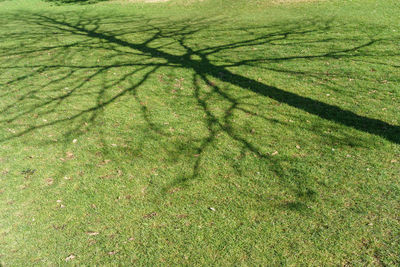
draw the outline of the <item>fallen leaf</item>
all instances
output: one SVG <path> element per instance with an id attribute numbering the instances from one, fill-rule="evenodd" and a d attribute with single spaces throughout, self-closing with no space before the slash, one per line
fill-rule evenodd
<path id="1" fill-rule="evenodd" d="M 99 234 L 98 232 L 88 232 L 86 233 L 90 236 L 95 236 Z"/>
<path id="2" fill-rule="evenodd" d="M 395 159 L 391 160 L 391 163 L 396 163 L 397 161 L 398 160 Z"/>
<path id="3" fill-rule="evenodd" d="M 49 186 L 53 184 L 54 181 L 53 178 L 47 178 L 46 181 L 47 185 L 49 185 Z"/>
<path id="4" fill-rule="evenodd" d="M 109 255 L 113 255 L 117 253 L 116 251 L 112 251 L 108 252 Z"/>
<path id="5" fill-rule="evenodd" d="M 276 151 L 271 154 L 273 156 L 274 156 L 278 154 L 278 151 Z"/>
<path id="6" fill-rule="evenodd" d="M 142 217 L 144 218 L 148 218 L 146 219 L 151 218 L 157 216 L 157 213 L 156 212 L 152 212 L 152 213 L 147 214 Z"/>
<path id="7" fill-rule="evenodd" d="M 109 163 L 110 162 L 112 161 L 108 159 L 103 161 L 98 165 L 105 165 Z"/>
<path id="8" fill-rule="evenodd" d="M 75 258 L 76 256 L 72 254 L 70 255 L 64 260 L 68 262 L 69 261 Z"/>

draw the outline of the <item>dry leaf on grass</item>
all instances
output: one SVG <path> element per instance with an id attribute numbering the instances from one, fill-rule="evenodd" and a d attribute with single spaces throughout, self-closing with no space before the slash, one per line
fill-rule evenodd
<path id="1" fill-rule="evenodd" d="M 108 163 L 112 161 L 108 159 L 107 159 L 98 164 L 100 166 L 108 164 Z"/>
<path id="2" fill-rule="evenodd" d="M 144 218 L 148 218 L 146 219 L 151 218 L 157 216 L 157 213 L 156 212 L 152 212 L 152 213 L 147 214 L 142 217 Z"/>
<path id="3" fill-rule="evenodd" d="M 86 233 L 90 236 L 95 236 L 99 234 L 98 232 L 88 232 Z"/>
<path id="4" fill-rule="evenodd" d="M 69 261 L 75 258 L 76 256 L 72 254 L 70 255 L 64 260 L 68 262 Z"/>

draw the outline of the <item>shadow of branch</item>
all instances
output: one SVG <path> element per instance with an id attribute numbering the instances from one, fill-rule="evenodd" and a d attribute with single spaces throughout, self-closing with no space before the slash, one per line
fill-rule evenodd
<path id="1" fill-rule="evenodd" d="M 38 34 L 30 43 L 12 51 L 7 48 L 0 50 L 0 58 L 12 58 L 12 62 L 0 68 L 5 71 L 23 73 L 16 77 L 3 82 L 3 86 L 17 85 L 43 75 L 48 81 L 41 83 L 39 89 L 28 89 L 13 101 L 1 107 L 2 118 L 0 123 L 10 126 L 22 118 L 29 116 L 41 116 L 52 113 L 56 115 L 53 120 L 38 124 L 24 125 L 22 130 L 2 138 L 0 142 L 20 137 L 37 130 L 63 123 L 67 123 L 66 135 L 71 135 L 83 121 L 94 121 L 99 111 L 124 96 L 131 94 L 140 107 L 142 115 L 150 130 L 161 136 L 170 136 L 153 122 L 146 105 L 142 103 L 136 91 L 161 69 L 177 69 L 191 71 L 192 77 L 193 97 L 204 115 L 202 120 L 205 124 L 208 132 L 206 137 L 198 138 L 199 145 L 194 145 L 196 157 L 194 161 L 192 174 L 176 180 L 169 187 L 183 184 L 200 176 L 202 159 L 219 134 L 225 134 L 244 151 L 249 151 L 266 162 L 277 176 L 286 177 L 285 171 L 279 160 L 263 150 L 245 135 L 241 134 L 233 118 L 235 111 L 251 112 L 243 107 L 240 97 L 235 97 L 218 85 L 214 80 L 263 97 L 267 97 L 287 106 L 332 122 L 383 138 L 395 144 L 400 144 L 400 127 L 381 120 L 364 116 L 343 108 L 257 81 L 231 69 L 243 66 L 258 68 L 258 63 L 263 64 L 299 60 L 343 58 L 361 58 L 377 56 L 377 53 L 359 52 L 382 41 L 382 38 L 370 38 L 358 44 L 347 44 L 347 48 L 336 49 L 324 53 L 303 55 L 299 53 L 291 56 L 271 57 L 264 56 L 255 58 L 251 52 L 242 52 L 245 59 L 233 60 L 219 57 L 220 63 L 213 61 L 221 54 L 235 53 L 240 49 L 248 49 L 259 47 L 266 49 L 282 41 L 319 45 L 326 42 L 338 41 L 325 37 L 318 40 L 307 40 L 307 35 L 332 30 L 332 21 L 324 21 L 255 27 L 229 29 L 229 34 L 238 34 L 238 40 L 217 44 L 208 43 L 204 48 L 195 45 L 197 35 L 218 22 L 205 19 L 178 21 L 147 19 L 141 17 L 125 18 L 99 17 L 94 18 L 81 15 L 71 15 L 19 14 L 17 20 L 36 25 Z M 66 58 L 79 54 L 89 53 L 93 50 L 104 51 L 109 54 L 97 62 L 74 62 Z M 91 100 L 80 108 L 65 114 L 57 114 L 66 100 L 78 99 L 84 96 Z M 216 95 L 227 103 L 222 117 L 215 114 L 210 107 L 210 98 Z M 52 45 L 42 43 L 42 39 L 51 34 L 61 37 L 68 36 L 73 40 L 63 44 L 57 41 Z M 92 83 L 96 78 L 105 76 L 111 71 L 116 73 L 121 68 L 130 70 L 120 74 L 101 85 Z M 294 70 L 266 66 L 269 71 L 302 75 L 310 74 Z M 24 62 L 27 58 L 38 57 L 44 53 L 49 55 L 47 62 L 39 59 L 37 63 L 25 66 Z M 307 192 L 307 183 L 297 182 L 294 191 Z M 46 77 L 53 72 L 62 73 L 58 78 Z M 125 60 L 118 60 L 124 55 L 135 59 Z M 201 84 L 206 85 L 209 91 L 203 93 Z M 254 112 L 251 114 L 264 120 L 269 120 Z M 300 173 L 295 177 L 305 177 L 307 173 Z M 116 93 L 112 89 L 118 87 L 123 88 Z M 293 186 L 293 178 L 286 185 Z M 128 29 L 118 26 L 131 25 Z M 18 39 L 24 40 L 23 32 Z M 45 94 L 44 88 L 51 90 Z M 109 30 L 116 26 L 118 30 Z M 96 88 L 89 91 L 88 87 Z"/>

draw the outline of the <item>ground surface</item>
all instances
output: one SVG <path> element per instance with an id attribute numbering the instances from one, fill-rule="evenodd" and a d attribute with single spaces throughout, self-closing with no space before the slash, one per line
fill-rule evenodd
<path id="1" fill-rule="evenodd" d="M 266 1 L 170 1 L 165 3 L 143 4 L 100 3 L 88 5 L 33 1 L 0 1 L 0 266 L 50 265 L 128 265 L 260 265 L 399 265 L 400 237 L 400 63 L 400 5 L 398 1 L 331 1 L 277 4 Z"/>

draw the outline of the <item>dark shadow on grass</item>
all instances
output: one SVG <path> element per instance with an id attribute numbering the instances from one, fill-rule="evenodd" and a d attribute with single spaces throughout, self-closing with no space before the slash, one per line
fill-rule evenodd
<path id="1" fill-rule="evenodd" d="M 57 59 L 70 56 L 70 53 L 85 53 L 91 50 L 101 49 L 113 54 L 96 64 L 50 64 L 38 63 L 30 66 L 30 72 L 7 81 L 4 85 L 9 86 L 39 75 L 43 76 L 52 71 L 63 73 L 56 79 L 49 79 L 42 87 L 56 86 L 57 92 L 51 97 L 37 99 L 36 104 L 25 105 L 25 109 L 14 114 L 0 123 L 15 123 L 24 116 L 52 114 L 66 99 L 80 95 L 91 98 L 90 92 L 81 91 L 91 80 L 123 67 L 131 70 L 99 86 L 94 105 L 77 111 L 74 115 L 62 117 L 40 124 L 28 125 L 23 129 L 2 139 L 3 142 L 49 126 L 81 120 L 77 125 L 66 130 L 66 136 L 76 136 L 83 121 L 93 122 L 104 108 L 124 96 L 131 96 L 141 105 L 141 113 L 151 131 L 161 136 L 170 136 L 152 121 L 148 109 L 136 91 L 162 68 L 190 70 L 193 74 L 192 78 L 193 96 L 204 115 L 204 121 L 208 130 L 208 136 L 198 140 L 192 174 L 177 179 L 171 187 L 183 184 L 200 175 L 202 159 L 208 147 L 213 145 L 218 135 L 222 133 L 241 146 L 241 156 L 249 151 L 259 158 L 266 161 L 272 170 L 280 177 L 286 177 L 285 168 L 280 165 L 280 159 L 264 151 L 245 136 L 237 132 L 232 117 L 235 111 L 242 111 L 263 119 L 269 120 L 245 108 L 241 101 L 246 97 L 234 97 L 216 82 L 227 84 L 274 100 L 278 102 L 328 121 L 353 128 L 359 131 L 381 137 L 395 144 L 400 144 L 400 127 L 381 120 L 367 117 L 334 105 L 278 88 L 245 76 L 232 70 L 238 67 L 252 67 L 257 68 L 257 64 L 273 63 L 302 59 L 306 60 L 368 57 L 377 56 L 363 50 L 385 40 L 377 38 L 370 38 L 361 43 L 319 54 L 272 57 L 268 56 L 253 58 L 251 52 L 244 55 L 248 58 L 234 62 L 222 59 L 217 63 L 213 61 L 221 53 L 236 53 L 237 49 L 247 49 L 274 44 L 284 40 L 309 43 L 315 41 L 299 40 L 308 34 L 329 31 L 331 27 L 332 21 L 313 21 L 305 26 L 300 23 L 285 25 L 268 25 L 264 27 L 230 29 L 229 34 L 246 34 L 240 41 L 226 42 L 220 45 L 210 43 L 207 47 L 199 48 L 192 44 L 197 35 L 209 27 L 212 22 L 205 20 L 170 21 L 163 19 L 156 21 L 144 18 L 93 18 L 71 14 L 55 16 L 40 14 L 22 14 L 18 19 L 40 28 L 36 35 L 22 37 L 31 40 L 31 44 L 40 43 L 42 38 L 52 34 L 72 36 L 78 38 L 74 42 L 36 47 L 32 45 L 27 48 L 22 47 L 15 51 L 6 49 L 2 50 L 0 56 L 5 57 L 17 57 L 15 66 L 1 67 L 7 70 L 18 69 L 25 58 L 42 53 L 56 53 L 53 57 Z M 288 187 L 293 187 L 299 197 L 309 199 L 309 194 L 316 194 L 303 180 L 303 173 L 293 169 L 294 174 L 287 183 Z M 15 101 L 2 108 L 1 113 L 7 113 L 14 107 L 35 99 L 41 92 L 39 88 L 30 90 L 22 95 Z M 209 105 L 209 99 L 213 94 L 225 100 L 228 104 L 222 117 L 214 114 Z M 139 59 L 130 61 L 114 62 L 119 57 L 129 55 Z M 57 85 L 70 80 L 71 88 L 57 88 Z M 277 72 L 290 73 L 290 71 L 267 66 L 266 68 Z M 109 97 L 109 90 L 121 86 L 121 90 Z M 129 37 L 130 34 L 143 35 L 142 40 L 136 40 Z M 114 25 L 117 29 L 102 29 L 109 24 Z M 301 208 L 303 204 L 295 205 L 291 208 L 296 209 Z M 323 39 L 319 42 L 335 42 L 330 39 Z M 210 90 L 206 93 L 201 91 L 204 86 Z M 247 34 L 255 30 L 259 34 Z M 129 24 L 129 28 L 123 28 L 124 24 Z M 108 59 L 114 63 L 107 64 Z M 220 22 L 212 21 L 214 25 Z"/>
<path id="2" fill-rule="evenodd" d="M 109 0 L 45 0 L 45 1 L 56 4 L 56 5 L 73 4 L 94 4 L 96 3 L 108 1 Z"/>
<path id="3" fill-rule="evenodd" d="M 291 32 L 279 32 L 235 43 L 205 49 L 195 50 L 185 44 L 185 39 L 200 29 L 192 30 L 188 27 L 184 25 L 178 32 L 169 33 L 169 35 L 176 35 L 181 46 L 185 48 L 186 52 L 183 56 L 165 52 L 158 48 L 154 48 L 148 45 L 151 42 L 164 37 L 162 33 L 163 29 L 155 27 L 158 32 L 152 37 L 144 42 L 136 43 L 128 41 L 118 38 L 111 34 L 99 32 L 95 29 L 88 29 L 83 25 L 77 24 L 73 24 L 42 15 L 37 15 L 37 21 L 46 24 L 50 27 L 54 26 L 55 28 L 64 30 L 72 34 L 82 35 L 100 40 L 123 47 L 127 47 L 140 52 L 149 57 L 163 59 L 167 61 L 167 66 L 180 67 L 192 70 L 207 83 L 210 84 L 205 77 L 208 75 L 214 78 L 273 99 L 280 102 L 318 116 L 321 118 L 336 122 L 368 133 L 380 136 L 394 143 L 400 144 L 400 127 L 380 120 L 370 118 L 356 114 L 354 112 L 313 99 L 305 97 L 271 86 L 265 84 L 235 73 L 228 70 L 229 67 L 235 67 L 247 64 L 248 60 L 240 62 L 220 66 L 212 63 L 207 57 L 222 50 L 227 50 L 239 47 L 262 45 L 271 42 L 272 37 L 277 36 L 284 38 L 291 34 L 304 34 L 308 32 L 307 30 L 299 30 Z M 308 56 L 297 56 L 275 59 L 280 61 L 285 60 L 290 60 L 296 58 L 321 58 L 340 57 L 344 53 L 343 57 L 346 57 L 346 53 L 352 52 L 372 45 L 381 40 L 371 40 L 363 44 L 355 46 L 351 48 L 327 53 L 322 55 Z M 192 59 L 193 56 L 198 56 L 200 59 Z"/>

